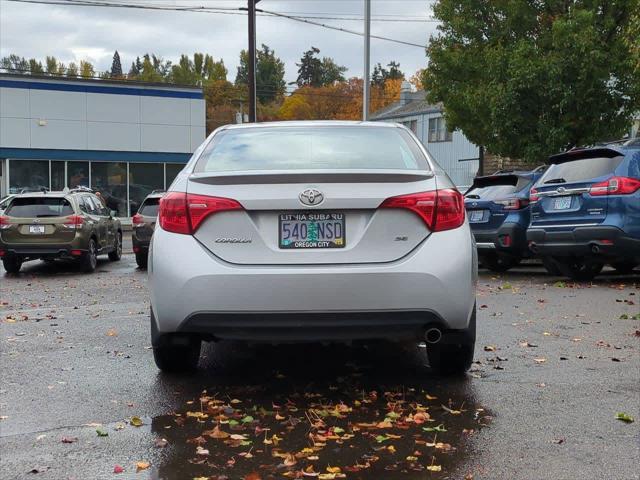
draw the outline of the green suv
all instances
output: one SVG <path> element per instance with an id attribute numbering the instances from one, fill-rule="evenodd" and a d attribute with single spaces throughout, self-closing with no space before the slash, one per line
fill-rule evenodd
<path id="1" fill-rule="evenodd" d="M 110 260 L 115 261 L 121 259 L 122 247 L 122 229 L 120 221 L 114 216 L 115 212 L 109 210 L 98 196 L 87 188 L 61 192 L 26 193 L 14 196 L 0 218 L 0 256 L 5 270 L 9 273 L 18 273 L 24 261 L 39 259 L 50 261 L 57 259 L 75 259 L 86 273 L 96 269 L 98 254 L 108 254 Z"/>
<path id="2" fill-rule="evenodd" d="M 132 217 L 132 245 L 135 255 L 137 264 L 141 268 L 146 268 L 150 242 L 155 228 L 158 212 L 160 200 L 165 193 L 165 190 L 153 190 L 144 200 L 140 206 L 137 213 Z"/>

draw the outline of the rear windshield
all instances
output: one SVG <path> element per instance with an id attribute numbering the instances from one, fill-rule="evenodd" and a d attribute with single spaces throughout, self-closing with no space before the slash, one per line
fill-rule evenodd
<path id="1" fill-rule="evenodd" d="M 73 208 L 67 199 L 61 198 L 14 198 L 9 207 L 5 212 L 5 215 L 22 218 L 53 217 L 68 216 L 74 213 Z"/>
<path id="2" fill-rule="evenodd" d="M 154 217 L 158 216 L 159 202 L 160 198 L 150 198 L 146 200 L 140 207 L 138 213 L 145 216 Z"/>
<path id="3" fill-rule="evenodd" d="M 579 182 L 586 181 L 607 175 L 612 174 L 621 163 L 625 157 L 619 156 L 620 157 L 608 158 L 604 157 L 580 159 L 559 164 L 552 164 L 548 169 L 540 180 L 539 184 L 551 183 L 556 184 Z"/>
<path id="4" fill-rule="evenodd" d="M 262 170 L 339 169 L 382 169 L 429 170 L 429 164 L 416 143 L 407 132 L 399 128 L 326 126 L 306 126 L 304 127 L 266 127 L 225 130 L 217 134 L 201 155 L 195 168 L 195 172 L 216 172 Z"/>
<path id="5" fill-rule="evenodd" d="M 524 189 L 532 183 L 531 179 L 523 177 L 508 177 L 503 180 L 501 179 L 497 179 L 493 182 L 494 184 L 482 187 L 476 187 L 472 186 L 470 190 L 464 196 L 468 198 L 474 198 L 491 201 L 504 199 L 512 197 Z"/>

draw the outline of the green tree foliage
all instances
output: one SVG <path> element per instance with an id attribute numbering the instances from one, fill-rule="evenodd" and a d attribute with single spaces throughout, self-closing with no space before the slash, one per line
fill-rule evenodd
<path id="1" fill-rule="evenodd" d="M 307 86 L 318 87 L 328 85 L 345 80 L 344 75 L 347 69 L 346 67 L 337 65 L 333 59 L 329 57 L 323 57 L 321 61 L 316 55 L 321 51 L 317 48 L 312 46 L 310 50 L 306 51 L 301 59 L 300 63 L 297 63 L 298 69 L 298 77 L 296 82 L 299 87 Z"/>
<path id="2" fill-rule="evenodd" d="M 110 76 L 114 78 L 120 78 L 124 75 L 123 74 L 120 56 L 117 50 L 116 50 L 113 56 L 113 58 L 110 72 Z"/>
<path id="3" fill-rule="evenodd" d="M 82 78 L 91 78 L 95 77 L 95 71 L 93 66 L 90 62 L 82 60 L 80 62 L 79 69 L 79 73 Z"/>
<path id="4" fill-rule="evenodd" d="M 437 36 L 431 39 L 427 52 L 430 62 L 422 80 L 431 102 L 443 102 L 449 127 L 461 129 L 470 140 L 494 153 L 535 162 L 563 149 L 618 136 L 628 129 L 631 114 L 639 108 L 638 71 L 634 71 L 629 42 L 637 44 L 637 34 L 630 42 L 623 34 L 629 26 L 630 15 L 638 12 L 638 0 L 544 0 L 536 2 L 488 2 L 480 0 L 440 0 L 434 7 L 434 15 L 442 22 Z"/>
<path id="5" fill-rule="evenodd" d="M 44 69 L 41 62 L 40 62 L 33 58 L 29 59 L 29 72 L 33 75 L 43 75 L 44 73 Z"/>
<path id="6" fill-rule="evenodd" d="M 258 100 L 262 103 L 269 103 L 280 97 L 285 93 L 286 85 L 284 79 L 284 63 L 275 54 L 274 50 L 263 44 L 261 49 L 257 51 L 256 60 L 256 87 Z M 236 85 L 248 85 L 248 54 L 246 50 L 242 50 L 240 56 L 240 65 L 238 68 L 235 81 Z"/>
<path id="7" fill-rule="evenodd" d="M 157 83 L 162 82 L 166 79 L 171 68 L 171 61 L 165 61 L 160 57 L 158 57 L 154 54 L 151 55 L 147 53 L 143 57 L 140 73 L 138 74 L 136 79 L 145 82 L 153 82 Z"/>
<path id="8" fill-rule="evenodd" d="M 66 70 L 66 76 L 69 77 L 76 78 L 78 75 L 79 70 L 78 69 L 78 65 L 74 62 L 70 62 Z"/>
<path id="9" fill-rule="evenodd" d="M 216 61 L 209 54 L 195 53 L 192 60 L 186 55 L 181 55 L 180 59 L 177 64 L 172 66 L 169 81 L 176 84 L 193 85 L 201 86 L 213 81 L 226 80 L 227 70 L 222 60 Z"/>
<path id="10" fill-rule="evenodd" d="M 54 56 L 47 56 L 45 60 L 45 66 L 47 74 L 53 76 L 61 76 L 65 75 L 66 69 L 65 65 L 57 60 Z"/>
<path id="11" fill-rule="evenodd" d="M 0 59 L 0 68 L 10 73 L 14 73 L 23 74 L 29 73 L 30 69 L 29 61 L 24 58 L 14 54 L 11 54 L 7 56 Z"/>
<path id="12" fill-rule="evenodd" d="M 136 61 L 131 63 L 132 64 L 127 76 L 130 79 L 136 79 L 140 74 L 142 70 L 142 63 L 140 59 L 140 57 L 136 57 Z"/>
<path id="13" fill-rule="evenodd" d="M 383 87 L 388 80 L 400 80 L 405 78 L 404 73 L 400 69 L 400 63 L 392 61 L 387 64 L 388 69 L 384 68 L 381 63 L 377 63 L 374 67 L 371 77 L 371 84 L 376 86 Z"/>

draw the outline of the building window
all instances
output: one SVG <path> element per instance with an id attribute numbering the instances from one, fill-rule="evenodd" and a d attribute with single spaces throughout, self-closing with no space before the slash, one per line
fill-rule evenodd
<path id="1" fill-rule="evenodd" d="M 120 162 L 91 162 L 91 186 L 94 191 L 100 192 L 108 208 L 117 212 L 117 216 L 124 217 L 128 217 L 127 204 L 127 164 Z"/>
<path id="2" fill-rule="evenodd" d="M 51 161 L 51 191 L 62 191 L 65 187 L 65 161 Z"/>
<path id="3" fill-rule="evenodd" d="M 10 160 L 9 172 L 10 176 L 9 183 L 9 193 L 19 193 L 22 191 L 41 191 L 43 188 L 50 189 L 49 176 L 49 160 Z"/>
<path id="4" fill-rule="evenodd" d="M 166 189 L 168 189 L 173 181 L 180 171 L 184 168 L 186 164 L 178 164 L 166 163 Z"/>
<path id="5" fill-rule="evenodd" d="M 154 190 L 159 189 L 164 189 L 164 168 L 162 163 L 129 163 L 129 197 L 130 211 L 132 215 L 136 213 L 139 207 L 146 196 Z"/>
<path id="6" fill-rule="evenodd" d="M 408 121 L 402 122 L 403 125 L 408 128 L 415 134 L 417 134 L 417 120 L 412 120 Z"/>
<path id="7" fill-rule="evenodd" d="M 448 130 L 445 121 L 443 117 L 438 117 L 434 118 L 429 118 L 429 131 L 428 142 L 445 142 L 452 141 L 452 132 Z"/>
<path id="8" fill-rule="evenodd" d="M 68 161 L 67 164 L 67 185 L 70 189 L 75 188 L 80 186 L 89 187 L 89 163 L 85 161 Z"/>

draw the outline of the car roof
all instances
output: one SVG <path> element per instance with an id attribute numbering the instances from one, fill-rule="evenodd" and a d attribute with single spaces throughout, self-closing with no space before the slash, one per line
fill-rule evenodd
<path id="1" fill-rule="evenodd" d="M 402 126 L 398 123 L 386 122 L 358 121 L 338 120 L 306 120 L 302 121 L 281 121 L 239 124 L 231 124 L 221 127 L 223 130 L 255 128 L 284 127 L 329 127 L 333 126 L 354 127 L 389 128 L 397 128 Z"/>
<path id="2" fill-rule="evenodd" d="M 575 148 L 558 154 L 552 155 L 547 159 L 547 164 L 558 164 L 582 159 L 602 157 L 611 158 L 628 155 L 626 154 L 640 150 L 640 141 L 637 139 L 632 139 L 622 144 L 616 143 L 586 147 Z"/>

